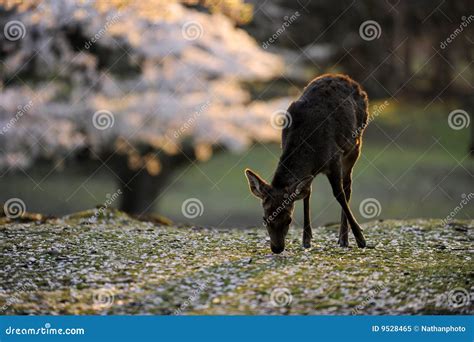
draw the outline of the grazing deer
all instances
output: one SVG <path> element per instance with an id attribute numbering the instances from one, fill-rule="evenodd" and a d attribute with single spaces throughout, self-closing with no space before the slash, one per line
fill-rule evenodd
<path id="1" fill-rule="evenodd" d="M 282 153 L 271 184 L 266 182 L 250 169 L 245 170 L 251 192 L 262 201 L 264 212 L 263 220 L 270 236 L 272 253 L 281 253 L 285 247 L 285 239 L 291 222 L 295 200 L 304 199 L 304 214 L 303 247 L 310 248 L 312 233 L 310 219 L 310 208 L 311 184 L 315 176 L 320 173 L 326 174 L 331 185 L 334 196 L 342 207 L 341 222 L 338 244 L 342 247 L 348 247 L 348 224 L 350 225 L 358 246 L 364 248 L 366 244 L 362 230 L 351 211 L 348 204 L 351 194 L 351 181 L 352 169 L 359 156 L 362 142 L 362 134 L 367 122 L 367 111 L 368 103 L 367 94 L 361 88 L 359 84 L 347 76 L 335 74 L 327 74 L 316 78 L 305 88 L 301 97 L 290 105 L 287 111 L 287 124 L 282 131 Z"/>

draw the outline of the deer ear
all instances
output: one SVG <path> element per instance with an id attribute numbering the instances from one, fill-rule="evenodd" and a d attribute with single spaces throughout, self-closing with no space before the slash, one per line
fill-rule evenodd
<path id="1" fill-rule="evenodd" d="M 314 178 L 313 176 L 307 176 L 293 186 L 290 192 L 295 194 L 296 195 L 295 200 L 299 200 L 304 198 L 308 196 L 310 194 L 311 188 L 311 184 Z"/>
<path id="2" fill-rule="evenodd" d="M 255 173 L 249 169 L 245 170 L 246 177 L 247 177 L 250 190 L 255 196 L 261 199 L 263 199 L 267 194 L 267 190 L 269 189 L 270 185 L 269 185 L 261 178 Z"/>

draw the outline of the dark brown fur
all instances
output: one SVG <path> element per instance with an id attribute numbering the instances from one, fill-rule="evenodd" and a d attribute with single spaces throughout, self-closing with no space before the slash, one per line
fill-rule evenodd
<path id="1" fill-rule="evenodd" d="M 288 111 L 292 124 L 282 130 L 282 154 L 271 184 L 268 184 L 250 170 L 246 170 L 251 191 L 262 200 L 267 228 L 270 234 L 272 251 L 278 253 L 284 250 L 284 239 L 287 233 L 295 201 L 304 198 L 304 222 L 303 245 L 309 247 L 312 234 L 309 211 L 309 202 L 311 191 L 311 181 L 319 173 L 326 174 L 331 184 L 334 195 L 342 207 L 339 241 L 340 246 L 348 246 L 348 222 L 353 232 L 359 247 L 365 247 L 366 243 L 361 229 L 348 206 L 351 194 L 351 179 L 352 169 L 359 156 L 362 142 L 362 134 L 368 118 L 367 110 L 368 104 L 367 95 L 361 88 L 359 84 L 347 76 L 327 74 L 316 78 L 305 88 L 301 97 L 289 106 Z M 285 199 L 291 197 L 291 203 L 282 205 Z M 272 214 L 272 221 L 268 222 L 268 216 Z M 296 191 L 297 195 L 289 196 Z M 278 214 L 274 214 L 279 207 Z"/>

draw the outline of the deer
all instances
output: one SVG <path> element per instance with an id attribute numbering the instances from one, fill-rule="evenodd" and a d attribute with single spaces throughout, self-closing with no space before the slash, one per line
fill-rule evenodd
<path id="1" fill-rule="evenodd" d="M 352 170 L 361 152 L 363 132 L 367 124 L 368 114 L 368 99 L 367 94 L 358 83 L 348 76 L 340 74 L 324 74 L 314 79 L 305 87 L 301 96 L 290 104 L 285 114 L 287 117 L 282 128 L 281 153 L 272 181 L 268 183 L 255 172 L 247 168 L 245 172 L 251 193 L 261 200 L 264 213 L 263 223 L 269 233 L 271 251 L 277 255 L 285 250 L 285 239 L 292 221 L 295 201 L 303 199 L 304 209 L 303 235 L 302 242 L 304 248 L 311 248 L 312 232 L 310 210 L 311 185 L 316 175 L 322 173 L 326 175 L 331 186 L 334 197 L 342 208 L 338 242 L 340 247 L 349 247 L 349 225 L 359 248 L 367 247 L 364 235 L 349 206 L 352 188 Z"/>

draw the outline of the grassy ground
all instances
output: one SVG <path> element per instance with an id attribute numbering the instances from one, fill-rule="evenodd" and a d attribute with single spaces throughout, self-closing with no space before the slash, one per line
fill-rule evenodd
<path id="1" fill-rule="evenodd" d="M 37 223 L 3 223 L 0 227 L 2 246 L 0 308 L 4 314 L 286 314 L 473 314 L 474 309 L 470 300 L 473 285 L 472 248 L 474 221 L 457 221 L 445 227 L 439 220 L 422 220 L 371 222 L 364 225 L 370 248 L 362 249 L 355 248 L 343 249 L 336 246 L 337 225 L 315 228 L 313 248 L 305 251 L 301 246 L 301 229 L 291 228 L 287 250 L 281 255 L 271 255 L 265 231 L 261 228 L 219 230 L 194 227 L 170 227 L 136 221 L 121 213 L 108 211 L 95 222 L 90 224 L 90 218 L 94 213 L 90 211 L 66 218 Z"/>

